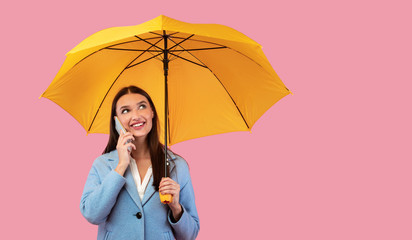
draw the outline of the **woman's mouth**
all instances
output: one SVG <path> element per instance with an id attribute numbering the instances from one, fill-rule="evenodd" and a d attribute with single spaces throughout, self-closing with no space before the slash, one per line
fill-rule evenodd
<path id="1" fill-rule="evenodd" d="M 132 129 L 136 130 L 140 130 L 141 129 L 145 126 L 145 122 L 138 122 L 136 123 L 135 123 L 131 125 Z"/>

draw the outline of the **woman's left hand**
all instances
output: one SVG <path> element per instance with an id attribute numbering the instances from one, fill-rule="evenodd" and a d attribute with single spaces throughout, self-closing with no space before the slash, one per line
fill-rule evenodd
<path id="1" fill-rule="evenodd" d="M 178 183 L 171 179 L 172 178 L 166 177 L 168 178 L 162 178 L 162 179 L 159 186 L 159 192 L 164 195 L 165 194 L 171 194 L 173 198 L 172 202 L 168 204 L 171 210 L 176 221 L 180 218 L 182 212 L 182 208 L 179 202 L 180 186 Z"/>

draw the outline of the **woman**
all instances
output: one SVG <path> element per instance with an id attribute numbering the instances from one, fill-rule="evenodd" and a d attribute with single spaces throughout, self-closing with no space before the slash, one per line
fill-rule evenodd
<path id="1" fill-rule="evenodd" d="M 164 156 L 164 146 L 159 143 L 158 128 L 158 118 L 155 107 L 149 95 L 143 90 L 133 85 L 120 90 L 114 98 L 111 111 L 110 134 L 108 143 L 103 154 L 94 161 L 85 185 L 81 200 L 80 208 L 83 215 L 90 223 L 98 225 L 98 240 L 114 239 L 119 240 L 146 239 L 150 240 L 173 239 L 195 239 L 199 230 L 199 220 L 194 198 L 194 193 L 187 163 L 184 159 L 168 150 L 169 163 L 167 169 L 170 177 L 163 178 L 165 169 Z M 117 116 L 127 132 L 119 135 L 115 129 L 114 116 Z M 171 194 L 173 199 L 169 204 L 162 204 L 157 192 L 164 194 Z"/>

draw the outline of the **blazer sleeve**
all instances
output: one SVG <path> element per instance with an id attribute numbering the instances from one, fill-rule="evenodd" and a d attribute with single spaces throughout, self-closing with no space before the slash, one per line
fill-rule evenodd
<path id="1" fill-rule="evenodd" d="M 181 166 L 177 168 L 178 180 L 180 180 L 179 184 L 181 185 L 181 188 L 179 196 L 180 201 L 183 211 L 182 215 L 178 222 L 172 222 L 172 213 L 170 209 L 168 215 L 168 220 L 172 227 L 174 231 L 176 239 L 178 240 L 182 239 L 183 240 L 195 239 L 197 236 L 200 229 L 199 219 L 195 203 L 194 191 L 188 167 L 186 161 L 182 159 L 176 164 Z"/>
<path id="2" fill-rule="evenodd" d="M 86 182 L 81 199 L 80 208 L 82 215 L 91 223 L 97 225 L 105 221 L 116 201 L 118 195 L 125 183 L 125 178 L 113 170 L 110 169 L 101 162 L 105 160 L 98 158 L 93 164 L 88 176 Z"/>

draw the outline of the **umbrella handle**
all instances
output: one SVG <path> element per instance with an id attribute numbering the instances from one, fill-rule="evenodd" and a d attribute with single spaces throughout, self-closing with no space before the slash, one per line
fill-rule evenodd
<path id="1" fill-rule="evenodd" d="M 164 194 L 164 195 L 159 192 L 160 200 L 163 204 L 168 204 L 172 202 L 173 200 L 173 198 L 171 194 Z"/>

